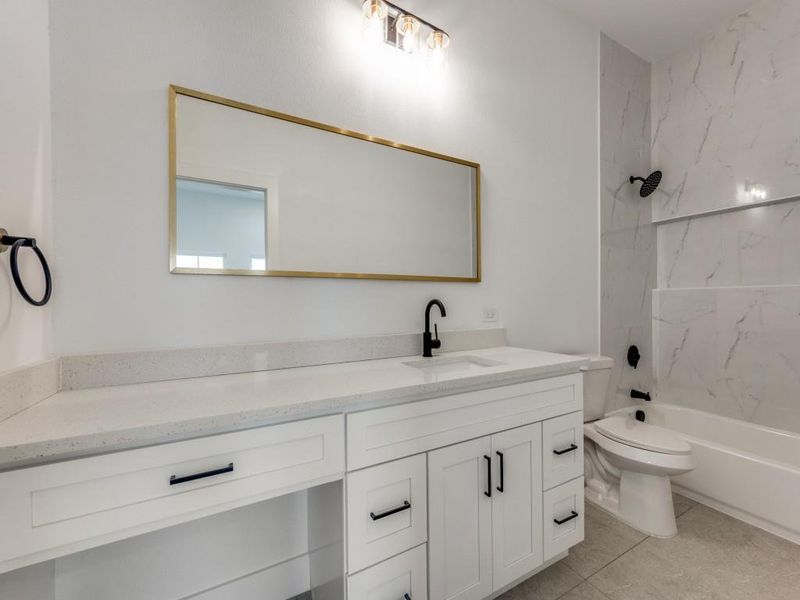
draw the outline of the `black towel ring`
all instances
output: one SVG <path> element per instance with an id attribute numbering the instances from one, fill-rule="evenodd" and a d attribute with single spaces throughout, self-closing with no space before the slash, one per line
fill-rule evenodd
<path id="1" fill-rule="evenodd" d="M 30 304 L 36 306 L 44 306 L 49 301 L 52 290 L 52 280 L 50 270 L 47 262 L 42 252 L 38 247 L 34 238 L 18 237 L 8 235 L 5 229 L 0 228 L 0 253 L 4 252 L 10 248 L 10 265 L 13 280 L 21 296 Z M 41 264 L 45 280 L 45 291 L 43 296 L 39 301 L 32 298 L 25 288 L 19 272 L 18 259 L 18 252 L 21 247 L 30 247 L 37 256 Z"/>

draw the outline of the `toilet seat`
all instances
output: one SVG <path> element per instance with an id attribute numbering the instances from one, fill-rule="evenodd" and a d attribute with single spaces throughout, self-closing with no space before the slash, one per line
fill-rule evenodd
<path id="1" fill-rule="evenodd" d="M 667 429 L 635 420 L 626 415 L 617 415 L 600 420 L 594 423 L 596 430 L 604 436 L 620 443 L 647 451 L 673 455 L 689 455 L 692 451 L 690 444 Z"/>

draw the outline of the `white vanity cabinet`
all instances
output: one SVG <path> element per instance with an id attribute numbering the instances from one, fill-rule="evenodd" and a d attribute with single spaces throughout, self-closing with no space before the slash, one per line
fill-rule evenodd
<path id="1" fill-rule="evenodd" d="M 347 479 L 348 578 L 349 600 L 396 598 L 419 598 L 412 593 L 411 582 L 427 577 L 429 600 L 484 600 L 524 578 L 583 539 L 582 377 L 576 374 L 494 388 L 350 414 L 347 419 L 348 474 Z M 427 549 L 427 574 L 421 574 L 419 562 L 409 562 L 407 552 L 418 554 Z M 427 521 L 427 537 L 420 536 L 419 521 Z M 374 595 L 363 595 L 367 581 Z M 427 482 L 427 507 L 421 499 Z M 416 566 L 413 579 L 408 566 Z M 369 515 L 381 517 L 379 525 Z"/>
<path id="2" fill-rule="evenodd" d="M 509 384 L 501 379 L 492 387 L 430 398 L 437 392 L 446 394 L 452 383 L 444 382 L 420 400 L 412 388 L 406 401 L 389 406 L 296 421 L 0 472 L 0 573 L 298 491 L 307 490 L 309 580 L 316 598 L 360 600 L 483 600 L 499 593 L 554 560 L 583 539 L 582 374 L 577 373 Z"/>

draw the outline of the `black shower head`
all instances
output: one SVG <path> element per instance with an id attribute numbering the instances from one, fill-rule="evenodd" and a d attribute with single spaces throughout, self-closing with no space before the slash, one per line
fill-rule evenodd
<path id="1" fill-rule="evenodd" d="M 630 183 L 632 184 L 636 181 L 641 181 L 642 185 L 640 191 L 640 196 L 644 198 L 649 196 L 656 190 L 662 179 L 662 171 L 656 170 L 646 178 L 630 176 Z"/>

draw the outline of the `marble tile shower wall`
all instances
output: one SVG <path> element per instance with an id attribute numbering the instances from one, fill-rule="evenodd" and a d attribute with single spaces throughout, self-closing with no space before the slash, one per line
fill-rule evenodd
<path id="1" fill-rule="evenodd" d="M 631 175 L 646 176 L 650 171 L 650 102 L 651 80 L 650 64 L 607 37 L 601 35 L 600 48 L 601 242 L 601 353 L 614 358 L 615 364 L 607 404 L 609 409 L 631 404 L 629 393 L 631 388 L 650 390 L 652 385 L 651 336 L 651 292 L 655 284 L 655 228 L 651 223 L 650 202 L 639 197 L 638 186 L 631 186 L 628 179 Z M 629 344 L 638 344 L 644 357 L 635 371 L 624 362 Z"/>
<path id="2" fill-rule="evenodd" d="M 800 173 L 800 34 L 800 3 L 795 0 L 766 0 L 715 27 L 699 44 L 653 65 L 653 156 L 656 164 L 664 167 L 664 180 L 653 201 L 653 215 L 655 220 L 691 214 L 753 201 L 746 191 L 749 185 L 763 185 L 769 199 L 789 197 L 799 194 L 797 183 Z"/>
<path id="3" fill-rule="evenodd" d="M 658 288 L 653 298 L 655 370 L 659 400 L 800 433 L 800 200 L 709 215 L 701 213 L 754 201 L 744 191 L 749 184 L 763 185 L 770 199 L 800 197 L 800 1 L 766 0 L 721 25 L 699 45 L 653 66 L 653 164 L 665 172 L 664 184 L 653 200 L 653 219 L 687 217 L 658 226 Z"/>

